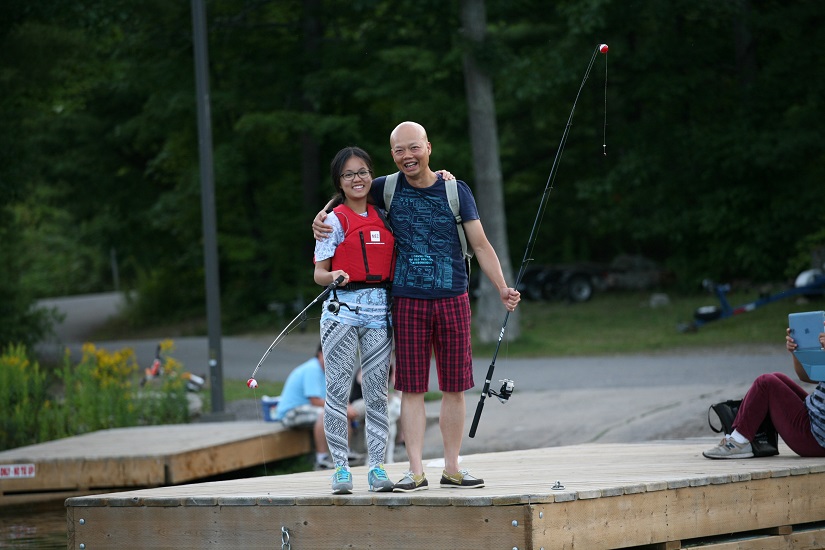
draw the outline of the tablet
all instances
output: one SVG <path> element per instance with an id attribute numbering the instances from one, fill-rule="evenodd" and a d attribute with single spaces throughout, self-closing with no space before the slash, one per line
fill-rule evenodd
<path id="1" fill-rule="evenodd" d="M 820 350 L 822 347 L 819 341 L 819 334 L 825 331 L 825 311 L 813 311 L 811 312 L 793 313 L 788 316 L 790 335 L 794 340 L 797 345 L 797 350 L 804 350 L 813 349 Z"/>

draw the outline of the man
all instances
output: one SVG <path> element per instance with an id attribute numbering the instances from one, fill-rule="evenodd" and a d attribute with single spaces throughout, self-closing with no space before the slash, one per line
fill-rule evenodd
<path id="1" fill-rule="evenodd" d="M 316 453 L 315 470 L 334 469 L 334 465 L 330 456 L 323 425 L 326 390 L 323 353 L 320 343 L 315 356 L 298 366 L 288 375 L 278 401 L 275 420 L 282 422 L 285 427 L 293 429 L 312 429 Z M 360 418 L 357 410 L 351 403 L 348 407 L 348 416 L 350 421 Z M 351 458 L 355 462 L 363 458 L 353 454 Z"/>
<path id="2" fill-rule="evenodd" d="M 424 396 L 429 384 L 430 359 L 434 351 L 442 398 L 440 420 L 445 466 L 440 483 L 441 487 L 476 488 L 484 486 L 484 481 L 459 468 L 458 462 L 466 415 L 464 392 L 474 386 L 473 380 L 470 331 L 470 305 L 467 291 L 468 275 L 455 220 L 448 201 L 444 180 L 428 166 L 432 148 L 423 126 L 414 122 L 402 122 L 392 132 L 390 138 L 391 154 L 400 172 L 388 217 L 396 239 L 397 260 L 392 290 L 397 369 L 396 374 L 396 389 L 402 392 L 401 425 L 411 468 L 394 487 L 394 491 L 405 492 L 428 489 L 422 458 L 426 419 Z M 482 270 L 498 290 L 503 304 L 512 312 L 520 300 L 520 293 L 506 285 L 499 261 L 483 230 L 472 193 L 466 183 L 457 181 L 460 212 L 468 245 L 473 251 Z M 373 179 L 371 196 L 377 207 L 385 207 L 383 194 L 386 177 Z M 313 224 L 316 238 L 323 238 L 327 227 L 322 222 L 324 215 L 320 213 Z"/>

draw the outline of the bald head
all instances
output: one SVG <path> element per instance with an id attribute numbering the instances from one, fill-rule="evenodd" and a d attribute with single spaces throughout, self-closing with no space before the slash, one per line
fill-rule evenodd
<path id="1" fill-rule="evenodd" d="M 405 121 L 398 125 L 392 132 L 390 137 L 391 153 L 398 169 L 403 173 L 410 184 L 419 187 L 425 187 L 433 184 L 436 180 L 436 174 L 429 169 L 429 158 L 431 151 L 431 146 L 427 139 L 426 131 L 423 126 L 415 122 Z"/>
<path id="2" fill-rule="evenodd" d="M 391 149 L 400 139 L 409 140 L 414 140 L 419 139 L 426 143 L 428 141 L 425 128 L 421 124 L 411 121 L 405 121 L 396 126 L 394 130 L 391 132 L 390 141 Z"/>

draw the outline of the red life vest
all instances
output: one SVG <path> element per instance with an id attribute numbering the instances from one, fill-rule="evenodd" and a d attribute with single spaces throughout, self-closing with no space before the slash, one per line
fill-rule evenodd
<path id="1" fill-rule="evenodd" d="M 332 210 L 338 217 L 344 230 L 345 238 L 337 247 L 334 255 L 331 259 L 331 270 L 343 270 L 349 274 L 349 282 L 375 284 L 392 280 L 395 265 L 394 244 L 394 237 L 373 206 L 367 205 L 367 216 L 359 215 L 346 205 L 339 205 Z"/>

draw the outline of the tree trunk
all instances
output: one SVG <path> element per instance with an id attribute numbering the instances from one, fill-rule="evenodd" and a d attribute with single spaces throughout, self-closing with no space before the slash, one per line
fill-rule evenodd
<path id="1" fill-rule="evenodd" d="M 468 109 L 475 180 L 475 195 L 481 219 L 487 236 L 498 255 L 506 281 L 511 286 L 515 284 L 510 263 L 506 232 L 506 220 L 504 205 L 494 97 L 491 78 L 478 63 L 474 54 L 475 50 L 483 46 L 486 32 L 486 12 L 484 0 L 461 0 L 461 20 L 464 33 L 470 43 L 463 57 L 463 68 Z M 479 296 L 474 317 L 474 324 L 480 341 L 487 343 L 498 339 L 506 312 L 495 289 L 487 278 L 482 276 L 480 280 Z M 508 318 L 506 335 L 511 338 L 517 338 L 519 334 L 519 313 L 512 313 Z"/>

